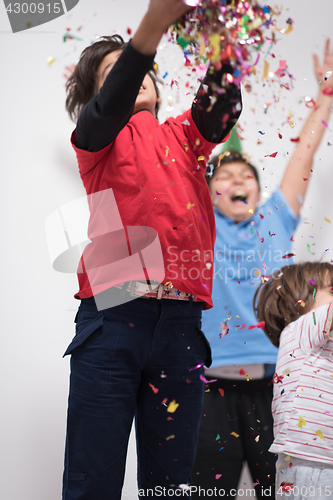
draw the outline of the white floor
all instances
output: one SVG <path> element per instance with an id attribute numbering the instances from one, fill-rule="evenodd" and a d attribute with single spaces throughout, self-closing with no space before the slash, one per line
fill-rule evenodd
<path id="1" fill-rule="evenodd" d="M 129 444 L 127 459 L 126 473 L 125 478 L 122 496 L 122 500 L 136 500 L 138 497 L 138 493 L 136 481 L 136 458 L 135 439 L 135 435 L 132 428 Z M 235 500 L 250 499 L 256 499 L 255 491 L 251 486 L 252 482 L 247 466 L 244 466 L 243 470 L 238 488 L 239 495 L 235 496 Z"/>

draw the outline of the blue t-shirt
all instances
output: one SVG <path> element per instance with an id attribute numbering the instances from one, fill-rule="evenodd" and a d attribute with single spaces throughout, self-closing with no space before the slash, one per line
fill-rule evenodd
<path id="1" fill-rule="evenodd" d="M 268 275 L 286 265 L 293 262 L 292 258 L 282 258 L 291 252 L 291 239 L 299 219 L 289 205 L 281 190 L 277 189 L 266 203 L 258 207 L 252 218 L 236 223 L 215 209 L 217 236 L 215 246 L 213 290 L 213 308 L 203 312 L 203 331 L 211 344 L 213 359 L 212 367 L 231 365 L 266 363 L 275 363 L 278 351 L 266 336 L 262 329 L 247 329 L 258 323 L 253 310 L 253 300 L 254 294 L 261 281 L 261 275 Z M 227 335 L 224 323 L 229 329 Z"/>

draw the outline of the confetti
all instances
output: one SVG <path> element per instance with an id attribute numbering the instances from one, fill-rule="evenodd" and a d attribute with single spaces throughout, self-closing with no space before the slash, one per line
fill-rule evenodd
<path id="1" fill-rule="evenodd" d="M 293 464 L 291 461 L 289 464 L 289 468 L 290 468 L 294 465 Z"/>
<path id="2" fill-rule="evenodd" d="M 200 380 L 204 382 L 206 384 L 210 383 L 215 382 L 218 380 L 216 379 L 207 380 L 201 373 L 199 377 L 200 379 Z"/>
<path id="3" fill-rule="evenodd" d="M 316 325 L 316 317 L 314 311 L 313 313 L 313 317 L 314 325 Z"/>
<path id="4" fill-rule="evenodd" d="M 293 490 L 293 487 L 294 483 L 282 482 L 280 486 L 282 489 L 282 491 L 289 492 Z"/>
<path id="5" fill-rule="evenodd" d="M 243 368 L 242 367 L 239 371 L 239 375 L 241 376 L 245 376 L 245 372 Z"/>
<path id="6" fill-rule="evenodd" d="M 285 259 L 286 258 L 290 258 L 296 255 L 292 253 L 289 253 L 281 257 Z"/>
<path id="7" fill-rule="evenodd" d="M 51 56 L 50 55 L 47 59 L 48 65 L 49 67 L 54 63 L 56 59 Z"/>
<path id="8" fill-rule="evenodd" d="M 328 219 L 328 218 L 324 216 L 324 220 L 329 223 L 331 223 L 330 219 Z"/>
<path id="9" fill-rule="evenodd" d="M 197 369 L 202 368 L 200 367 L 204 366 L 204 363 L 201 363 L 197 365 L 196 366 L 189 369 L 189 373 L 190 372 Z"/>
<path id="10" fill-rule="evenodd" d="M 315 285 L 315 284 L 314 280 L 311 279 L 309 280 L 311 284 Z"/>
<path id="11" fill-rule="evenodd" d="M 263 156 L 265 157 L 270 157 L 275 158 L 277 156 L 278 152 L 273 153 L 268 155 Z"/>
<path id="12" fill-rule="evenodd" d="M 195 204 L 188 203 L 187 206 L 187 208 L 188 210 L 195 206 Z"/>
<path id="13" fill-rule="evenodd" d="M 333 88 L 331 87 L 327 87 L 323 90 L 323 94 L 329 96 L 333 96 Z"/>
<path id="14" fill-rule="evenodd" d="M 176 42 L 182 48 L 186 61 L 185 65 L 191 65 L 190 59 L 193 55 L 194 65 L 199 66 L 201 59 L 208 60 L 218 68 L 225 62 L 229 62 L 232 67 L 232 76 L 234 80 L 241 79 L 243 74 L 251 73 L 259 60 L 259 49 L 266 40 L 275 41 L 275 34 L 264 38 L 263 29 L 273 27 L 275 20 L 271 19 L 279 14 L 268 6 L 260 7 L 256 1 L 238 2 L 227 2 L 223 0 L 187 0 L 186 4 L 195 7 L 170 27 L 170 42 Z M 287 20 L 288 27 L 282 33 L 289 33 L 293 25 Z M 268 72 L 266 61 L 266 73 Z"/>
<path id="15" fill-rule="evenodd" d="M 306 425 L 306 422 L 304 418 L 300 417 L 299 418 L 298 427 L 301 428 Z"/>
<path id="16" fill-rule="evenodd" d="M 324 78 L 325 80 L 325 81 L 331 76 L 332 72 L 333 71 L 327 71 L 327 73 L 326 73 Z"/>
<path id="17" fill-rule="evenodd" d="M 174 439 L 175 437 L 175 435 L 171 435 L 167 437 L 166 440 L 167 441 L 171 440 L 169 439 Z"/>
<path id="18" fill-rule="evenodd" d="M 218 434 L 215 440 L 216 440 L 216 441 L 220 439 L 220 435 Z"/>
<path id="19" fill-rule="evenodd" d="M 176 401 L 177 400 L 172 400 L 169 404 L 167 408 L 167 412 L 172 413 L 174 413 L 177 409 L 179 406 L 178 402 L 177 404 Z"/>
<path id="20" fill-rule="evenodd" d="M 231 432 L 230 436 L 231 435 L 237 438 L 239 437 L 239 433 L 238 435 L 237 433 L 233 431 L 234 432 Z"/>
<path id="21" fill-rule="evenodd" d="M 316 435 L 320 437 L 320 440 L 321 438 L 324 442 L 325 440 L 324 436 L 321 430 L 317 430 L 315 433 Z"/>
<path id="22" fill-rule="evenodd" d="M 220 478 L 221 476 L 222 478 L 222 474 L 216 474 L 215 477 L 216 480 Z"/>
<path id="23" fill-rule="evenodd" d="M 255 325 L 250 325 L 248 328 L 248 330 L 251 330 L 256 328 L 263 329 L 264 329 L 265 325 L 265 321 L 262 321 L 260 322 Z"/>
<path id="24" fill-rule="evenodd" d="M 224 390 L 221 388 L 218 389 L 218 390 L 223 398 L 224 395 Z"/>
<path id="25" fill-rule="evenodd" d="M 312 253 L 310 249 L 310 244 L 307 244 L 307 248 L 308 252 L 312 255 L 316 254 L 314 253 Z"/>
<path id="26" fill-rule="evenodd" d="M 156 394 L 159 392 L 159 391 L 160 390 L 153 385 L 154 384 L 149 383 L 149 385 L 152 389 L 155 395 Z"/>

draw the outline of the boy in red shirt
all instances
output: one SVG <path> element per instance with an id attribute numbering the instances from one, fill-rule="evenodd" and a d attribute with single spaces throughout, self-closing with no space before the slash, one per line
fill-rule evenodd
<path id="1" fill-rule="evenodd" d="M 80 115 L 72 139 L 82 180 L 86 189 L 91 213 L 88 234 L 91 241 L 84 251 L 79 268 L 79 291 L 76 296 L 81 302 L 76 320 L 76 335 L 65 354 L 71 354 L 71 373 L 64 474 L 63 500 L 120 500 L 124 474 L 128 439 L 133 419 L 136 418 L 139 495 L 161 496 L 157 488 L 166 488 L 166 496 L 173 496 L 178 488 L 189 483 L 197 443 L 204 389 L 203 364 L 210 365 L 210 348 L 201 330 L 201 309 L 211 307 L 212 268 L 215 225 L 209 190 L 205 182 L 205 165 L 215 145 L 225 140 L 241 111 L 241 99 L 238 87 L 225 81 L 231 66 L 208 72 L 189 111 L 160 125 L 156 119 L 158 99 L 154 77 L 151 72 L 155 51 L 167 27 L 189 9 L 181 0 L 151 0 L 149 7 L 130 43 L 126 44 L 117 36 L 102 38 L 84 51 L 68 84 L 67 108 L 72 117 Z M 156 245 L 146 260 L 144 250 L 160 241 L 164 278 L 161 274 Z M 217 101 L 208 113 L 212 95 Z M 163 283 L 154 289 L 151 285 L 154 280 Z"/>

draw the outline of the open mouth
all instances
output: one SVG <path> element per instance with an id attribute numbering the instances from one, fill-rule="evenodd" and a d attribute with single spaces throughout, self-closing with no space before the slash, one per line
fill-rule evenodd
<path id="1" fill-rule="evenodd" d="M 231 200 L 233 203 L 240 202 L 247 204 L 247 199 L 246 195 L 240 194 L 238 195 L 233 196 L 232 195 Z"/>

